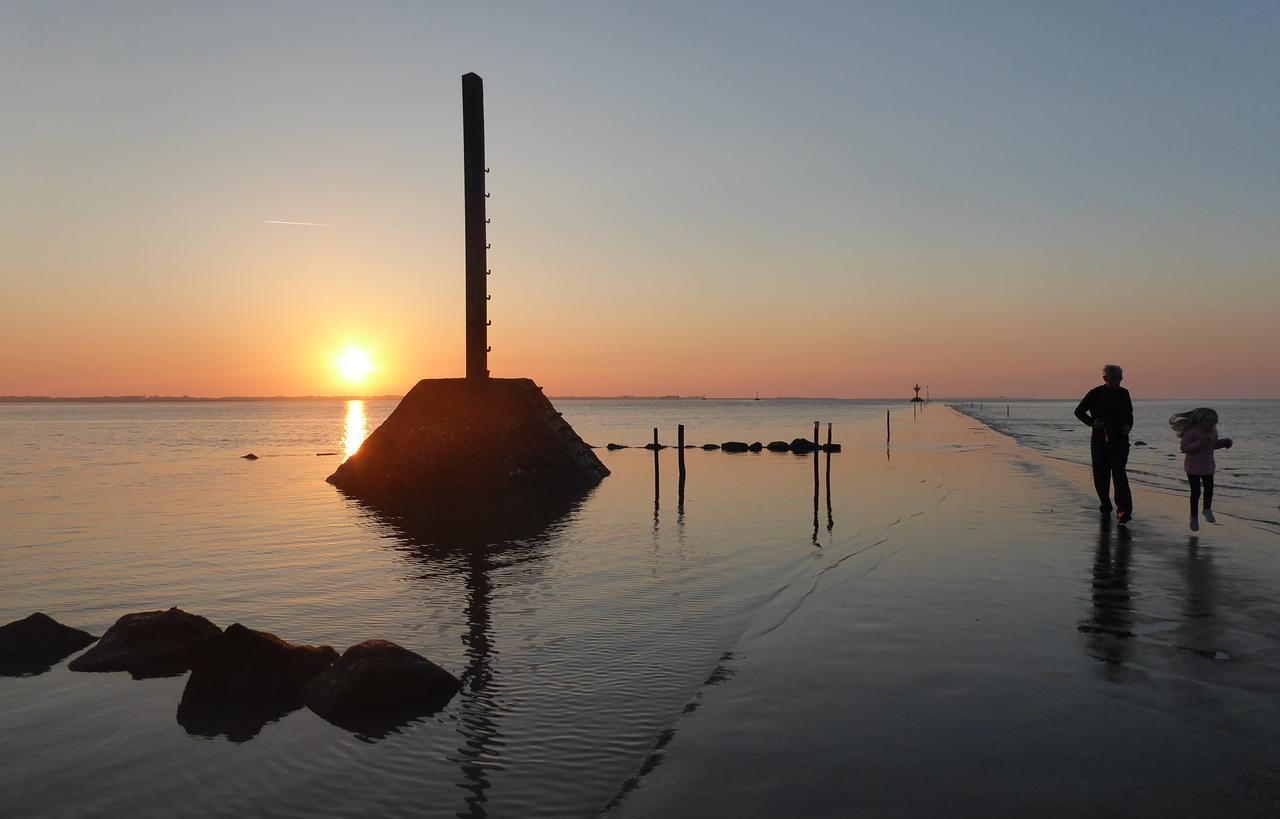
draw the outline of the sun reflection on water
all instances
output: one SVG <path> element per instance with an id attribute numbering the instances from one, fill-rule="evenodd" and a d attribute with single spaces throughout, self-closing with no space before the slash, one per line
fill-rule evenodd
<path id="1" fill-rule="evenodd" d="M 345 431 L 343 441 L 344 457 L 350 457 L 358 450 L 368 434 L 368 424 L 364 401 L 357 399 L 352 399 L 347 402 L 347 411 L 345 421 Z"/>

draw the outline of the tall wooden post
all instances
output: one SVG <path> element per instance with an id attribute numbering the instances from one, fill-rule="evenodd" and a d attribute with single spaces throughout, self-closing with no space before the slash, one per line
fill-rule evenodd
<path id="1" fill-rule="evenodd" d="M 487 256 L 483 87 L 482 79 L 474 72 L 462 76 L 464 150 L 465 252 L 466 286 L 466 379 L 471 380 L 487 379 L 489 373 L 487 365 Z"/>

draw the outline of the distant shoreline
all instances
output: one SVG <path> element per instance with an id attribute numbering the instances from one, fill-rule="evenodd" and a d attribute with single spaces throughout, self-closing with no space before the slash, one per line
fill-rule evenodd
<path id="1" fill-rule="evenodd" d="M 208 403 L 231 402 L 285 402 L 318 401 L 379 400 L 399 400 L 402 396 L 396 395 L 357 396 L 238 396 L 216 397 L 166 396 L 109 396 L 87 397 L 13 396 L 0 396 L 0 404 L 75 403 Z"/>
<path id="2" fill-rule="evenodd" d="M 71 397 L 35 396 L 0 396 L 0 404 L 39 404 L 62 403 L 121 404 L 144 403 L 156 404 L 171 403 L 228 403 L 279 402 L 400 400 L 404 395 L 380 395 L 235 396 L 215 397 L 183 396 L 95 396 Z M 756 399 L 750 396 L 609 395 L 561 395 L 547 397 L 556 401 L 574 400 L 645 401 L 703 401 L 853 401 L 910 403 L 909 398 L 890 397 L 843 398 L 823 396 L 773 396 Z M 1075 402 L 1074 398 L 1000 397 L 939 398 L 938 403 L 959 405 L 968 403 Z M 1189 401 L 1220 400 L 1243 401 L 1272 401 L 1276 398 L 1246 398 L 1218 397 L 1214 399 L 1157 396 L 1135 400 L 1152 401 L 1184 400 Z"/>

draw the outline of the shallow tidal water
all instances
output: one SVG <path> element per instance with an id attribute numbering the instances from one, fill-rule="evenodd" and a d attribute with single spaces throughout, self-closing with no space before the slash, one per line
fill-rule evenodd
<path id="1" fill-rule="evenodd" d="M 945 407 L 843 401 L 563 401 L 556 404 L 589 443 L 644 444 L 656 425 L 665 444 L 685 422 L 689 443 L 793 439 L 830 420 L 843 453 L 815 457 L 687 451 L 683 487 L 674 450 L 597 450 L 614 474 L 543 531 L 478 548 L 408 529 L 344 497 L 323 480 L 393 408 L 394 402 L 0 406 L 0 622 L 40 610 L 98 635 L 124 613 L 177 605 L 227 626 L 235 621 L 298 642 L 346 645 L 378 636 L 406 645 L 462 677 L 464 690 L 439 712 L 379 734 L 347 731 L 302 708 L 227 730 L 181 720 L 177 707 L 185 679 L 70 673 L 64 661 L 38 676 L 0 677 L 0 814 L 19 816 L 596 816 L 816 815 L 927 816 L 1268 816 L 1280 811 L 1280 704 L 1280 615 L 1276 535 L 1239 510 L 1249 498 L 1223 495 L 1221 523 L 1188 537 L 1181 496 L 1153 481 L 1138 490 L 1139 518 L 1124 531 L 1098 519 L 1086 469 L 1048 451 L 1044 455 Z M 892 415 L 893 446 L 885 446 L 885 413 Z"/>
<path id="2" fill-rule="evenodd" d="M 0 407 L 0 622 L 39 611 L 99 635 L 122 614 L 176 605 L 226 626 L 236 621 L 292 641 L 346 646 L 373 637 L 395 640 L 465 678 L 464 690 L 441 711 L 384 735 L 366 736 L 336 727 L 303 709 L 229 735 L 181 724 L 175 715 L 185 677 L 133 681 L 127 674 L 72 674 L 63 662 L 40 675 L 0 678 L 0 785 L 7 815 L 353 815 L 588 816 L 600 812 L 633 782 L 664 733 L 722 667 L 754 610 L 783 594 L 800 593 L 821 555 L 858 548 L 869 522 L 897 514 L 893 503 L 869 511 L 857 501 L 864 488 L 899 480 L 882 444 L 884 404 L 859 402 L 563 401 L 557 404 L 588 442 L 642 444 L 659 425 L 664 443 L 674 443 L 676 422 L 687 423 L 689 443 L 786 439 L 812 434 L 812 420 L 832 421 L 845 451 L 828 461 L 785 454 L 734 455 L 690 449 L 682 495 L 675 452 L 632 449 L 599 453 L 614 474 L 544 532 L 479 550 L 434 542 L 364 509 L 323 482 L 342 458 L 393 409 L 394 402 L 12 405 Z M 913 479 L 902 469 L 903 504 Z"/>

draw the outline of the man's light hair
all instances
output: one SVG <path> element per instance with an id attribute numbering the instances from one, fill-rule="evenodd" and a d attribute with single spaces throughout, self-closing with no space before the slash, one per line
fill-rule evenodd
<path id="1" fill-rule="evenodd" d="M 1121 366 L 1114 364 L 1108 364 L 1104 366 L 1103 371 L 1104 376 L 1115 377 L 1123 377 L 1123 369 Z"/>

